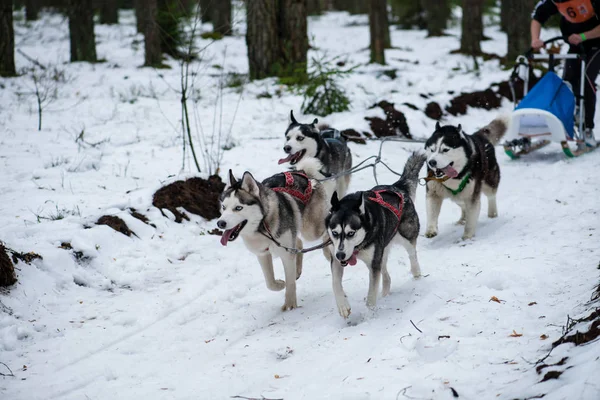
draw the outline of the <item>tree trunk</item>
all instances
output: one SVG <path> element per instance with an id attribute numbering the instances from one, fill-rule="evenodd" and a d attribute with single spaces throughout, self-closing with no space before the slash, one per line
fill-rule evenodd
<path id="1" fill-rule="evenodd" d="M 461 27 L 462 31 L 461 36 L 461 43 L 459 51 L 461 53 L 471 55 L 477 55 L 481 54 L 481 49 L 480 42 L 483 37 L 483 25 L 482 20 L 483 4 L 483 0 L 463 0 L 463 15 L 461 23 Z"/>
<path id="2" fill-rule="evenodd" d="M 33 21 L 38 19 L 39 10 L 40 4 L 39 0 L 25 0 L 25 16 L 27 21 Z"/>
<path id="3" fill-rule="evenodd" d="M 347 3 L 347 8 L 346 8 L 350 13 L 351 14 L 368 14 L 369 12 L 369 5 L 368 3 L 372 0 L 345 0 L 345 3 Z"/>
<path id="4" fill-rule="evenodd" d="M 202 23 L 210 22 L 212 19 L 212 9 L 216 3 L 217 2 L 221 0 L 200 0 L 200 4 L 201 20 Z M 254 1 L 252 0 L 251 0 L 247 2 L 249 3 Z M 247 6 L 248 8 L 248 3 Z"/>
<path id="5" fill-rule="evenodd" d="M 385 57 L 384 50 L 386 47 L 386 34 L 389 41 L 389 28 L 387 18 L 387 0 L 369 0 L 369 15 L 370 37 L 370 61 L 381 64 L 385 64 Z"/>
<path id="6" fill-rule="evenodd" d="M 322 9 L 323 7 L 322 0 L 307 0 L 307 14 L 310 15 L 321 15 L 323 10 Z"/>
<path id="7" fill-rule="evenodd" d="M 118 0 L 102 0 L 100 11 L 100 24 L 118 24 Z"/>
<path id="8" fill-rule="evenodd" d="M 7 77 L 16 76 L 16 71 L 14 57 L 14 41 L 13 18 L 12 0 L 0 0 L 0 76 Z"/>
<path id="9" fill-rule="evenodd" d="M 279 74 L 285 76 L 290 76 L 298 74 L 302 75 L 306 73 L 307 54 L 308 48 L 307 15 L 306 0 L 279 0 L 279 24 L 281 57 L 284 61 L 284 65 Z"/>
<path id="10" fill-rule="evenodd" d="M 500 2 L 500 27 L 501 31 L 506 32 L 508 31 L 508 25 L 511 19 L 511 15 L 517 15 L 512 12 L 510 7 L 515 1 L 504 1 L 504 0 Z M 530 9 L 528 14 L 532 13 Z"/>
<path id="11" fill-rule="evenodd" d="M 180 26 L 180 21 L 183 16 L 178 1 L 180 0 L 157 0 L 157 6 L 156 21 L 158 25 L 159 35 L 161 43 L 161 51 L 175 58 L 181 58 L 182 56 L 180 49 L 183 43 L 183 38 Z"/>
<path id="12" fill-rule="evenodd" d="M 145 44 L 145 62 L 144 66 L 157 67 L 162 65 L 162 57 L 160 33 L 160 29 L 157 20 L 158 7 L 157 0 L 137 0 L 139 5 L 142 1 L 145 3 L 142 9 L 140 10 L 144 28 Z"/>
<path id="13" fill-rule="evenodd" d="M 278 0 L 251 0 L 246 3 L 247 17 L 247 27 L 246 40 L 248 51 L 250 80 L 254 80 L 276 75 L 276 64 L 281 65 L 282 60 L 280 56 L 279 35 L 277 20 L 278 14 Z"/>
<path id="14" fill-rule="evenodd" d="M 425 12 L 425 17 L 428 33 L 428 37 L 432 37 L 443 36 L 446 25 L 450 15 L 450 9 L 448 5 L 448 0 L 421 0 L 421 4 Z"/>
<path id="15" fill-rule="evenodd" d="M 92 62 L 97 62 L 95 42 L 93 13 L 92 0 L 69 0 L 68 5 L 70 41 L 71 57 L 71 62 L 83 61 Z"/>
<path id="16" fill-rule="evenodd" d="M 517 57 L 519 55 L 525 52 L 530 46 L 530 35 L 529 26 L 531 7 L 531 2 L 522 0 L 503 0 L 503 7 L 511 9 L 511 17 L 506 27 L 507 29 L 508 44 L 507 55 L 507 63 L 512 64 Z"/>
<path id="17" fill-rule="evenodd" d="M 136 20 L 136 25 L 137 33 L 140 33 L 145 34 L 145 8 L 148 6 L 145 4 L 145 0 L 134 0 L 134 4 Z"/>
<path id="18" fill-rule="evenodd" d="M 231 0 L 219 0 L 214 3 L 212 7 L 212 11 L 213 31 L 220 34 L 225 35 L 232 35 L 231 17 L 232 11 L 232 7 Z"/>

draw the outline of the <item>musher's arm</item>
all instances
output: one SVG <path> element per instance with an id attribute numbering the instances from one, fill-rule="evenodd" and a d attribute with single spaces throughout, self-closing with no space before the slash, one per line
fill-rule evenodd
<path id="1" fill-rule="evenodd" d="M 532 19 L 530 27 L 531 39 L 531 47 L 535 50 L 537 50 L 544 46 L 544 42 L 540 39 L 541 30 L 542 26 L 540 22 L 534 19 Z"/>
<path id="2" fill-rule="evenodd" d="M 580 34 L 573 34 L 569 36 L 569 43 L 576 45 L 577 45 L 586 40 L 598 38 L 600 37 L 600 25 L 591 30 L 584 32 Z"/>

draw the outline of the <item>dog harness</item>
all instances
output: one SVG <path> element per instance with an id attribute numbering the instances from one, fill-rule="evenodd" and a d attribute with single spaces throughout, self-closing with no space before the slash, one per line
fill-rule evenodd
<path id="1" fill-rule="evenodd" d="M 304 173 L 296 172 L 284 172 L 286 183 L 286 187 L 278 187 L 272 188 L 273 191 L 278 192 L 283 192 L 291 195 L 299 200 L 306 205 L 309 201 L 311 197 L 313 188 L 310 179 Z M 293 173 L 303 177 L 307 179 L 307 187 L 303 193 L 298 190 L 294 187 L 294 180 Z"/>
<path id="2" fill-rule="evenodd" d="M 397 219 L 397 223 L 393 233 L 392 238 L 395 234 L 400 224 L 402 213 L 403 211 L 404 199 L 402 194 L 394 191 L 388 190 L 379 190 L 374 192 L 376 197 L 368 197 L 368 199 L 388 209 L 395 215 Z M 385 201 L 381 195 L 381 193 L 391 193 L 396 194 L 399 198 L 399 204 L 398 209 L 389 203 Z"/>
<path id="3" fill-rule="evenodd" d="M 466 186 L 471 177 L 471 173 L 467 173 L 463 178 L 459 185 L 459 187 L 455 190 L 452 189 L 443 184 L 443 183 L 452 178 L 446 176 L 442 178 L 436 178 L 432 171 L 430 169 L 428 172 L 428 176 L 424 178 L 421 178 L 421 180 L 425 181 L 425 184 L 430 181 L 434 181 L 439 183 L 451 192 L 455 196 L 462 192 Z"/>

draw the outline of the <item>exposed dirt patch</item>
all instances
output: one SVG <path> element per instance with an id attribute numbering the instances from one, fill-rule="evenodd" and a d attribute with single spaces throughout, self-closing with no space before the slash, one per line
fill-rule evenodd
<path id="1" fill-rule="evenodd" d="M 13 264 L 10 259 L 7 253 L 7 249 L 0 242 L 0 286 L 9 286 L 14 284 L 17 280 Z"/>
<path id="2" fill-rule="evenodd" d="M 382 137 L 403 135 L 409 139 L 412 139 L 406 119 L 403 113 L 395 109 L 394 104 L 383 100 L 369 108 L 380 107 L 384 112 L 386 116 L 386 120 L 376 117 L 365 117 L 365 119 L 369 121 L 372 132 L 374 133 L 376 137 Z"/>
<path id="3" fill-rule="evenodd" d="M 441 119 L 443 115 L 443 111 L 440 105 L 436 102 L 432 102 L 428 103 L 424 111 L 426 116 L 430 118 L 435 120 L 439 120 Z"/>
<path id="4" fill-rule="evenodd" d="M 144 215 L 140 213 L 135 209 L 133 208 L 129 208 L 130 214 L 133 217 L 143 222 L 144 223 L 153 227 L 156 228 L 156 227 L 154 224 L 150 223 L 148 218 Z"/>
<path id="5" fill-rule="evenodd" d="M 347 129 L 342 131 L 341 130 L 341 134 L 347 141 L 356 143 L 361 144 L 366 144 L 366 142 L 365 137 L 364 139 L 362 134 L 357 131 L 353 129 Z"/>
<path id="6" fill-rule="evenodd" d="M 550 371 L 546 373 L 543 378 L 540 382 L 544 382 L 553 379 L 557 379 L 561 376 L 564 371 Z"/>
<path id="7" fill-rule="evenodd" d="M 188 212 L 199 215 L 209 220 L 215 219 L 220 216 L 219 207 L 219 196 L 225 187 L 225 185 L 219 176 L 213 175 L 206 180 L 201 178 L 191 178 L 185 181 L 177 181 L 161 188 L 154 194 L 152 204 L 159 209 L 167 209 L 175 215 L 176 222 L 181 223 L 183 219 L 190 220 L 187 215 L 177 210 L 178 207 L 184 207 Z"/>
<path id="8" fill-rule="evenodd" d="M 539 374 L 541 374 L 543 370 L 543 369 L 548 368 L 554 366 L 561 366 L 565 364 L 568 359 L 568 357 L 563 357 L 560 361 L 554 364 L 542 364 L 537 366 L 536 368 L 536 372 Z"/>
<path id="9" fill-rule="evenodd" d="M 446 107 L 446 111 L 453 116 L 466 114 L 467 110 L 467 107 L 482 108 L 489 110 L 501 107 L 501 97 L 495 92 L 489 88 L 483 91 L 479 91 L 468 93 L 462 93 L 458 96 L 452 99 L 449 106 Z"/>
<path id="10" fill-rule="evenodd" d="M 594 311 L 593 316 L 595 313 L 595 319 L 591 325 L 587 332 L 582 332 L 576 331 L 575 333 L 561 337 L 561 338 L 553 343 L 553 347 L 557 346 L 564 343 L 574 343 L 575 345 L 579 345 L 587 343 L 592 341 L 600 337 L 600 316 L 598 311 Z M 589 319 L 584 319 L 583 321 L 589 321 Z"/>
<path id="11" fill-rule="evenodd" d="M 106 225 L 110 227 L 116 231 L 121 233 L 127 236 L 135 235 L 135 233 L 131 231 L 125 222 L 121 218 L 114 216 L 105 215 L 100 217 L 96 223 L 96 225 Z"/>

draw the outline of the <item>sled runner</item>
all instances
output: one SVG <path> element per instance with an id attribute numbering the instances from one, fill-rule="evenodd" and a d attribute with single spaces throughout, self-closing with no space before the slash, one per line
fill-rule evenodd
<path id="1" fill-rule="evenodd" d="M 519 74 L 519 68 L 524 74 L 524 97 L 516 106 L 511 115 L 511 121 L 505 137 L 504 151 L 512 160 L 553 143 L 560 143 L 564 153 L 568 157 L 575 157 L 595 149 L 584 145 L 584 92 L 586 81 L 585 77 L 586 65 L 585 54 L 582 49 L 580 53 L 556 54 L 534 54 L 531 49 L 524 55 L 519 56 L 510 79 L 510 84 L 514 94 L 513 82 Z M 554 61 L 579 58 L 582 78 L 576 95 L 568 82 L 562 80 L 554 71 Z M 532 60 L 548 61 L 549 70 L 532 89 L 528 91 L 531 64 Z M 545 44 L 565 39 L 560 36 L 544 41 Z M 571 149 L 570 142 L 575 144 L 576 149 Z"/>

